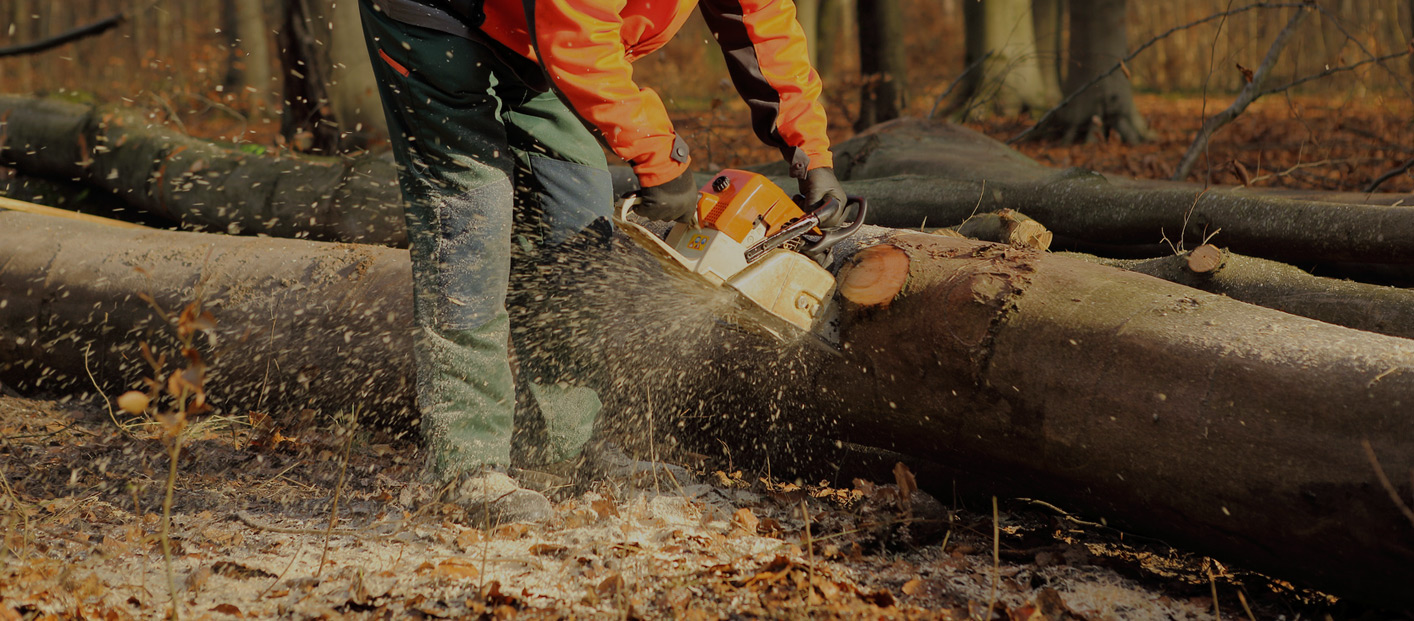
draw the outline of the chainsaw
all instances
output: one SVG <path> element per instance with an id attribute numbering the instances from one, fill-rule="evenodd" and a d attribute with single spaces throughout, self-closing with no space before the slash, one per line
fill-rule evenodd
<path id="1" fill-rule="evenodd" d="M 727 286 L 745 298 L 747 306 L 767 312 L 767 317 L 751 312 L 746 322 L 781 339 L 794 328 L 810 333 L 826 317 L 835 286 L 835 276 L 824 267 L 832 247 L 861 228 L 867 212 L 867 202 L 861 197 L 849 197 L 844 205 L 832 199 L 815 206 L 803 205 L 804 197 L 792 197 L 761 174 L 727 168 L 700 189 L 696 208 L 688 223 L 676 223 L 664 238 L 625 217 L 638 199 L 632 195 L 619 204 L 615 218 L 619 227 L 674 273 L 713 286 Z M 833 219 L 837 211 L 854 209 L 852 219 L 832 229 L 820 229 L 819 222 Z"/>

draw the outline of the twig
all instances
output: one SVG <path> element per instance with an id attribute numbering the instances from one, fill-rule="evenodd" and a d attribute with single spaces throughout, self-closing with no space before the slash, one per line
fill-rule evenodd
<path id="1" fill-rule="evenodd" d="M 1414 512 L 1403 500 L 1396 489 L 1386 475 L 1378 460 L 1377 456 L 1368 439 L 1362 439 L 1362 445 L 1380 483 L 1399 510 L 1410 522 L 1414 525 Z"/>
<path id="2" fill-rule="evenodd" d="M 1256 621 L 1256 618 L 1249 605 L 1244 594 L 1240 589 L 1237 593 L 1240 602 L 1250 621 Z"/>
<path id="3" fill-rule="evenodd" d="M 1315 3 L 1314 8 L 1346 37 L 1347 41 L 1354 43 L 1368 57 L 1375 58 L 1376 56 L 1364 43 L 1349 30 L 1338 16 L 1325 7 Z M 1406 79 L 1382 64 L 1380 66 L 1394 79 L 1394 83 L 1402 90 L 1409 99 L 1414 99 L 1414 92 L 1408 87 Z"/>
<path id="4" fill-rule="evenodd" d="M 1367 193 L 1374 193 L 1385 182 L 1414 168 L 1414 158 L 1411 158 L 1399 166 L 1382 174 L 1368 185 L 1363 191 Z"/>
<path id="5" fill-rule="evenodd" d="M 249 527 L 256 530 L 282 534 L 305 535 L 323 535 L 327 533 L 339 536 L 350 536 L 363 539 L 374 540 L 381 540 L 390 538 L 396 535 L 401 529 L 388 533 L 373 533 L 367 532 L 380 525 L 376 524 L 357 529 L 347 528 L 336 528 L 331 531 L 324 529 L 311 529 L 280 527 L 264 523 L 248 513 L 242 512 L 237 512 L 232 515 L 239 521 Z"/>
<path id="6" fill-rule="evenodd" d="M 998 504 L 997 497 L 993 495 L 992 499 L 993 527 L 993 578 L 990 591 L 988 608 L 985 620 L 988 621 L 992 620 L 994 608 L 996 603 L 1000 577 L 999 530 Z"/>
<path id="7" fill-rule="evenodd" d="M 0 57 L 31 54 L 44 51 L 91 36 L 101 34 L 125 22 L 127 18 L 126 13 L 120 13 L 87 25 L 74 28 L 58 35 L 30 43 L 0 48 Z"/>
<path id="8" fill-rule="evenodd" d="M 1006 141 L 1009 145 L 1028 139 L 1054 115 L 1083 93 L 1121 69 L 1128 62 L 1158 42 L 1177 32 L 1188 29 L 1237 14 L 1256 9 L 1296 8 L 1310 6 L 1305 2 L 1258 2 L 1233 9 L 1229 9 L 1192 22 L 1171 28 L 1145 42 L 1106 71 L 1098 75 L 1066 96 L 1063 100 L 1049 110 L 1032 126 Z"/>
<path id="9" fill-rule="evenodd" d="M 1218 594 L 1214 575 L 1210 565 L 1206 570 L 1210 583 L 1212 601 L 1213 601 L 1214 615 L 1215 621 L 1221 621 L 1221 617 L 1218 600 Z"/>
<path id="10" fill-rule="evenodd" d="M 319 578 L 326 560 L 330 537 L 338 520 L 338 510 L 341 493 L 345 483 L 348 461 L 358 417 L 356 408 L 352 414 L 352 422 L 346 430 L 347 436 L 343 453 L 339 478 L 334 493 L 329 522 L 324 534 L 323 547 L 315 576 Z"/>
<path id="11" fill-rule="evenodd" d="M 1335 74 L 1353 70 L 1365 65 L 1376 63 L 1382 63 L 1411 55 L 1409 49 L 1386 55 L 1363 60 L 1352 64 L 1329 68 L 1321 72 L 1295 80 L 1284 85 L 1267 89 L 1260 92 L 1258 97 L 1290 89 L 1303 84 Z"/>
<path id="12" fill-rule="evenodd" d="M 291 557 L 290 561 L 281 573 L 276 577 L 274 581 L 257 595 L 254 599 L 258 600 L 262 597 L 281 581 L 292 567 L 302 553 L 305 541 L 301 540 L 300 545 L 295 554 Z"/>
<path id="13" fill-rule="evenodd" d="M 1188 176 L 1201 153 L 1205 152 L 1211 136 L 1238 116 L 1254 101 L 1264 95 L 1278 90 L 1262 91 L 1262 86 L 1300 22 L 1306 17 L 1307 11 L 1303 9 L 1296 12 L 1274 39 L 1261 64 L 1230 106 L 1221 112 L 1206 119 L 1189 148 L 1180 161 L 1171 179 L 1182 180 Z"/>
<path id="14" fill-rule="evenodd" d="M 977 60 L 967 66 L 944 90 L 936 99 L 926 118 L 932 119 L 935 115 L 939 107 L 951 92 L 966 78 L 992 56 L 995 50 L 989 50 Z"/>

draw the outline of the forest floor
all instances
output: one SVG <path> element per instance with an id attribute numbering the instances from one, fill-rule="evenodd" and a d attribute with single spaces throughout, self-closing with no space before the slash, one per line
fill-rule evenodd
<path id="1" fill-rule="evenodd" d="M 406 441 L 312 422 L 298 429 L 272 429 L 253 416 L 205 420 L 189 428 L 172 492 L 170 561 L 178 608 L 183 618 L 690 618 L 788 617 L 1042 620 L 1079 619 L 1319 619 L 1348 612 L 1331 599 L 1107 527 L 1075 519 L 1046 504 L 1004 499 L 1000 507 L 949 507 L 917 496 L 904 508 L 896 484 L 857 481 L 847 488 L 783 483 L 756 473 L 698 468 L 695 481 L 646 478 L 553 492 L 557 515 L 546 524 L 475 524 L 455 505 L 441 504 L 417 476 L 417 448 Z M 161 617 L 172 604 L 161 534 L 169 455 L 155 428 L 107 412 L 105 404 L 0 397 L 0 524 L 0 619 Z"/>
<path id="2" fill-rule="evenodd" d="M 496 617 L 667 618 L 790 617 L 1012 619 L 1321 619 L 1361 615 L 1358 608 L 1141 537 L 1074 517 L 1051 505 L 1003 498 L 997 508 L 946 501 L 924 516 L 900 505 L 896 481 L 791 483 L 721 465 L 696 469 L 697 480 L 619 482 L 556 492 L 557 516 L 546 524 L 471 524 L 456 506 L 441 504 L 419 479 L 417 446 L 368 431 L 347 435 L 327 422 L 277 430 L 248 412 L 195 424 L 178 461 L 169 543 L 178 610 L 187 618 L 429 618 Z M 113 416 L 103 401 L 30 399 L 0 394 L 0 619 L 161 617 L 171 602 L 161 530 L 168 457 L 154 427 Z M 1410 102 L 1300 97 L 1262 100 L 1215 140 L 1209 155 L 1213 182 L 1355 191 L 1414 156 Z M 1167 178 L 1202 115 L 1200 99 L 1142 96 L 1138 101 L 1159 139 L 1137 147 L 1106 140 L 1078 146 L 1023 144 L 1018 148 L 1043 162 L 1138 177 Z M 733 103 L 712 110 L 674 115 L 704 169 L 751 164 L 779 157 L 758 142 Z M 196 135 L 278 148 L 272 122 L 252 122 L 209 111 L 184 114 L 185 127 Z M 970 124 L 994 137 L 1007 138 L 1024 127 L 1025 119 L 987 119 Z M 1381 191 L 1414 192 L 1414 176 L 1406 172 L 1385 182 Z M 1227 104 L 1220 96 L 1207 102 L 1209 115 Z M 842 122 L 832 130 L 837 141 L 851 134 Z"/>

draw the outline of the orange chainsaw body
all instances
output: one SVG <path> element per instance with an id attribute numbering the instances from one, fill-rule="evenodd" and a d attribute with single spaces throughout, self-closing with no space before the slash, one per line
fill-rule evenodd
<path id="1" fill-rule="evenodd" d="M 749 234 L 760 224 L 765 224 L 767 236 L 777 233 L 784 225 L 805 215 L 804 211 L 780 188 L 760 174 L 734 169 L 722 170 L 711 182 L 701 189 L 697 204 L 698 226 L 719 230 L 738 242 L 744 242 Z"/>

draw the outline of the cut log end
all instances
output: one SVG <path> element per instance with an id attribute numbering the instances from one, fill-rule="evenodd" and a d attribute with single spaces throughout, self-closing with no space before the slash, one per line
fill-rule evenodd
<path id="1" fill-rule="evenodd" d="M 1053 235 L 1045 226 L 1024 214 L 1011 209 L 1003 209 L 993 213 L 976 214 L 956 228 L 956 232 L 965 237 L 1039 250 L 1049 250 Z"/>
<path id="2" fill-rule="evenodd" d="M 1205 274 L 1214 272 L 1220 268 L 1224 260 L 1224 255 L 1222 250 L 1212 244 L 1204 244 L 1191 251 L 1187 258 L 1187 267 L 1192 273 Z"/>
<path id="3" fill-rule="evenodd" d="M 839 292 L 847 300 L 862 307 L 887 306 L 902 290 L 909 275 L 910 259 L 905 250 L 890 244 L 881 244 L 864 249 L 853 256 L 840 278 Z"/>

